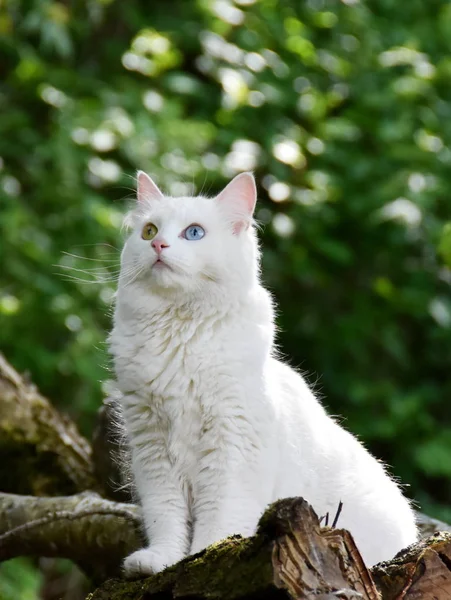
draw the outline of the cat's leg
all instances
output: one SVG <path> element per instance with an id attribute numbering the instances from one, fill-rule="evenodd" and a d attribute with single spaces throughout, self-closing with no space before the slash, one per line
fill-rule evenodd
<path id="1" fill-rule="evenodd" d="M 152 574 L 158 572 L 182 559 L 188 554 L 190 539 L 189 512 L 186 499 L 180 482 L 169 459 L 164 433 L 148 419 L 142 417 L 136 427 L 130 426 L 132 420 L 128 420 L 129 435 L 132 452 L 132 467 L 135 483 L 141 503 L 146 532 L 149 542 L 149 546 L 133 553 L 124 561 L 124 573 L 129 577 Z"/>
<path id="2" fill-rule="evenodd" d="M 227 418 L 218 421 L 202 438 L 203 449 L 199 460 L 197 481 L 193 493 L 193 536 L 190 553 L 196 553 L 213 543 L 234 534 L 240 534 L 245 537 L 253 535 L 259 520 L 266 507 L 272 500 L 272 493 L 274 488 L 276 452 L 271 446 L 271 436 L 266 436 L 266 427 L 262 436 L 254 430 L 250 423 L 246 423 L 243 418 L 236 419 L 234 424 Z"/>

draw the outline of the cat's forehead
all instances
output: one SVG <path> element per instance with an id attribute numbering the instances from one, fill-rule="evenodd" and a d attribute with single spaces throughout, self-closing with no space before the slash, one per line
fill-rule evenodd
<path id="1" fill-rule="evenodd" d="M 141 208 L 140 213 L 142 220 L 153 220 L 163 222 L 179 222 L 183 224 L 187 222 L 209 221 L 218 219 L 218 208 L 213 199 L 198 196 L 196 197 L 165 197 L 157 201 L 147 203 Z"/>

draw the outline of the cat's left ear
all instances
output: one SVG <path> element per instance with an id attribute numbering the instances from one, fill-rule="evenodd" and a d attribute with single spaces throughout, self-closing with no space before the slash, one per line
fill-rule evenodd
<path id="1" fill-rule="evenodd" d="M 231 218 L 233 226 L 234 233 L 237 234 L 244 229 L 247 229 L 251 223 L 254 210 L 257 198 L 257 191 L 254 176 L 249 172 L 245 172 L 236 176 L 224 189 L 216 198 L 216 201 L 220 203 Z"/>
<path id="2" fill-rule="evenodd" d="M 138 202 L 142 202 L 149 201 L 156 199 L 160 199 L 164 197 L 163 193 L 162 193 L 158 187 L 154 182 L 149 175 L 142 171 L 138 171 L 137 178 L 137 196 Z"/>

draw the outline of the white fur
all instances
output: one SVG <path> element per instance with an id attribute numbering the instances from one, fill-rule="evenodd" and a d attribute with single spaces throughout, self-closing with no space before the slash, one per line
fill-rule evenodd
<path id="1" fill-rule="evenodd" d="M 338 525 L 351 531 L 368 565 L 387 559 L 418 538 L 412 509 L 382 465 L 367 452 L 359 441 L 329 417 L 300 374 L 274 356 L 274 313 L 271 297 L 259 282 L 259 255 L 254 228 L 248 226 L 253 208 L 251 174 L 240 175 L 217 199 L 163 197 L 151 180 L 141 173 L 138 206 L 129 219 L 133 229 L 124 247 L 114 322 L 110 340 L 132 454 L 132 466 L 150 545 L 127 558 L 124 566 L 128 575 L 153 573 L 231 534 L 252 535 L 267 504 L 284 497 L 302 496 L 310 502 L 319 515 L 334 515 L 341 500 L 344 506 Z M 169 245 L 162 253 L 169 267 L 153 267 L 156 256 L 150 242 L 141 239 L 142 226 L 151 220 Z M 202 240 L 188 241 L 179 235 L 191 223 L 201 224 L 207 232 Z"/>

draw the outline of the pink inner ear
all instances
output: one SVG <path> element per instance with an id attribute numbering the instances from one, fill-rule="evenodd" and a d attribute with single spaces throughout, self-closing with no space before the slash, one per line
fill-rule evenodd
<path id="1" fill-rule="evenodd" d="M 254 178 L 251 173 L 241 173 L 232 180 L 217 197 L 217 201 L 219 201 L 229 213 L 233 221 L 233 231 L 236 235 L 241 231 L 249 226 L 256 203 L 256 187 Z"/>
<path id="2" fill-rule="evenodd" d="M 137 197 L 139 202 L 143 202 L 159 198 L 163 198 L 163 194 L 158 187 L 150 177 L 149 175 L 142 171 L 138 171 L 138 175 L 137 178 L 138 182 L 137 187 Z"/>

